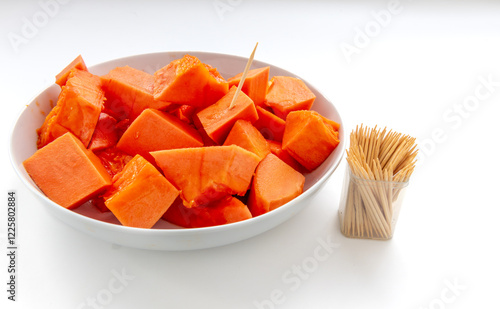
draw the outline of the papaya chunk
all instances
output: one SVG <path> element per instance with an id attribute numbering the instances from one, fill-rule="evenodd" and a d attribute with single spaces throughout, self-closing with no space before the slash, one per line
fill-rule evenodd
<path id="1" fill-rule="evenodd" d="M 39 149 L 63 134 L 70 132 L 82 141 L 85 147 L 87 147 L 91 139 L 102 109 L 104 101 L 104 93 L 101 87 L 101 81 L 99 77 L 85 71 L 79 70 L 72 70 L 69 75 L 65 86 L 63 86 L 56 105 L 47 116 L 44 122 L 37 132 L 39 136 L 37 143 Z"/>
<path id="2" fill-rule="evenodd" d="M 270 81 L 268 92 L 266 96 L 266 104 L 272 108 L 275 114 L 283 119 L 292 111 L 299 110 L 310 110 L 316 97 L 303 81 L 297 78 L 286 76 L 275 76 Z"/>
<path id="3" fill-rule="evenodd" d="M 207 107 L 197 113 L 194 118 L 194 123 L 199 129 L 203 129 L 210 138 L 219 145 L 223 143 L 235 122 L 239 119 L 247 120 L 253 123 L 259 118 L 253 101 L 244 93 L 240 92 L 233 107 L 229 108 L 237 87 L 233 86 L 226 95 L 214 104 Z"/>
<path id="4" fill-rule="evenodd" d="M 339 124 L 326 118 L 314 111 L 295 111 L 288 114 L 283 139 L 282 147 L 305 168 L 310 171 L 315 169 L 322 164 L 339 143 L 338 132 Z"/>
<path id="5" fill-rule="evenodd" d="M 173 183 L 177 188 L 181 190 L 181 196 L 185 206 L 189 208 L 206 204 L 219 199 L 227 195 L 238 195 L 243 196 L 248 189 L 255 169 L 260 160 L 258 156 L 253 153 L 235 145 L 228 146 L 217 146 L 177 149 L 156 151 L 151 153 L 167 179 Z"/>
<path id="6" fill-rule="evenodd" d="M 170 114 L 152 109 L 145 109 L 139 117 L 135 119 L 123 134 L 117 144 L 117 148 L 131 155 L 139 154 L 149 161 L 154 162 L 150 154 L 151 151 L 180 148 L 195 147 L 199 147 L 203 146 L 203 142 L 197 130 Z"/>
<path id="7" fill-rule="evenodd" d="M 253 69 L 248 71 L 247 75 L 243 84 L 241 90 L 250 97 L 257 106 L 264 104 L 266 98 L 270 67 L 268 67 Z M 227 80 L 229 84 L 229 89 L 233 86 L 238 86 L 242 76 L 242 73 L 240 73 L 235 76 Z"/>
<path id="8" fill-rule="evenodd" d="M 304 174 L 304 173 L 308 171 L 296 160 L 290 155 L 287 151 L 283 150 L 282 145 L 280 142 L 273 141 L 271 140 L 267 140 L 268 144 L 270 148 L 270 151 L 284 162 L 299 172 Z"/>
<path id="9" fill-rule="evenodd" d="M 112 185 L 104 195 L 105 205 L 116 217 L 122 225 L 131 227 L 144 228 L 150 228 L 156 223 L 172 204 L 178 196 L 179 192 L 153 165 L 139 155 L 137 155 L 132 160 L 127 163 L 122 171 L 114 176 Z"/>
<path id="10" fill-rule="evenodd" d="M 97 156 L 91 151 L 85 148 L 80 140 L 70 133 L 66 133 L 41 149 L 37 150 L 33 155 L 23 162 L 23 164 L 27 172 L 43 193 L 50 199 L 63 207 L 70 209 L 75 208 L 92 197 L 98 194 L 105 188 L 111 184 L 111 178 Z"/>
<path id="11" fill-rule="evenodd" d="M 190 208 L 185 207 L 180 199 L 169 208 L 163 216 L 163 219 L 179 226 L 187 228 L 196 228 L 220 225 L 232 223 L 252 218 L 252 216 L 247 206 L 235 197 L 229 196 L 223 198 L 206 205 Z"/>
<path id="12" fill-rule="evenodd" d="M 285 121 L 271 112 L 260 106 L 256 106 L 258 116 L 258 120 L 254 122 L 254 126 L 258 129 L 265 138 L 269 140 L 274 140 L 280 142 L 282 141 L 284 131 L 285 127 Z"/>
<path id="13" fill-rule="evenodd" d="M 270 153 L 270 149 L 268 144 L 266 140 L 262 135 L 249 121 L 240 119 L 236 121 L 231 130 L 223 145 L 236 145 L 241 147 L 256 154 L 261 160 Z"/>
<path id="14" fill-rule="evenodd" d="M 108 102 L 105 106 L 113 111 L 116 118 L 120 120 L 127 118 L 133 120 L 139 116 L 143 110 L 148 108 L 161 109 L 168 107 L 171 103 L 160 100 L 155 100 L 153 95 L 154 81 L 154 76 L 145 72 L 128 66 L 115 68 L 102 77 L 104 89 L 108 98 Z"/>
<path id="15" fill-rule="evenodd" d="M 56 85 L 57 83 L 61 87 L 65 85 L 71 70 L 76 69 L 85 71 L 89 71 L 81 55 L 78 55 L 73 61 L 64 68 L 61 72 L 56 75 Z"/>
<path id="16" fill-rule="evenodd" d="M 204 107 L 214 103 L 228 92 L 228 84 L 216 70 L 210 66 L 203 63 L 196 57 L 186 54 L 183 58 L 172 61 L 167 65 L 154 73 L 154 96 L 155 100 L 161 100 L 183 105 L 188 105 L 200 107 Z"/>
<path id="17" fill-rule="evenodd" d="M 248 206 L 251 212 L 254 217 L 258 216 L 273 210 L 283 205 L 298 196 L 302 193 L 305 181 L 305 177 L 273 154 L 271 153 L 259 163 L 256 169 L 254 178 L 251 187 L 248 202 Z"/>

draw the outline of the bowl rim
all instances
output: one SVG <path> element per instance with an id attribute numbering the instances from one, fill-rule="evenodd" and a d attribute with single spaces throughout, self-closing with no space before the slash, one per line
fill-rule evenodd
<path id="1" fill-rule="evenodd" d="M 97 225 L 97 228 L 108 230 L 115 230 L 121 233 L 132 234 L 138 233 L 142 236 L 165 234 L 171 236 L 192 236 L 202 233 L 212 233 L 241 228 L 251 225 L 258 221 L 270 220 L 274 217 L 278 217 L 283 212 L 285 212 L 296 204 L 307 198 L 323 186 L 338 167 L 342 161 L 344 155 L 345 143 L 345 129 L 341 114 L 338 109 L 327 96 L 306 80 L 291 72 L 278 66 L 270 64 L 266 62 L 254 59 L 251 68 L 266 66 L 285 72 L 291 76 L 301 79 L 316 94 L 320 94 L 339 116 L 339 120 L 334 120 L 340 124 L 339 136 L 340 142 L 334 151 L 340 151 L 339 157 L 325 172 L 321 177 L 304 192 L 292 200 L 274 210 L 253 218 L 237 222 L 221 225 L 196 228 L 153 228 L 149 229 L 132 227 L 125 226 L 95 219 L 65 208 L 54 202 L 45 195 L 23 175 L 16 162 L 13 151 L 14 147 L 14 134 L 20 119 L 24 112 L 33 104 L 36 99 L 52 87 L 58 86 L 53 83 L 41 90 L 28 101 L 18 113 L 15 121 L 9 133 L 10 140 L 9 147 L 9 153 L 10 161 L 16 173 L 24 185 L 38 198 L 51 205 L 54 210 L 81 220 L 86 224 Z M 101 66 L 108 66 L 113 63 L 123 61 L 134 58 L 151 57 L 173 54 L 189 54 L 198 57 L 207 57 L 211 56 L 232 58 L 237 60 L 246 62 L 248 58 L 230 54 L 216 52 L 196 51 L 164 51 L 131 55 L 104 61 L 88 67 L 90 72 Z"/>

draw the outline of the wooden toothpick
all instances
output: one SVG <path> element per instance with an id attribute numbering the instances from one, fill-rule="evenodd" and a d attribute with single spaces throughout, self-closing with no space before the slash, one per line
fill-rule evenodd
<path id="1" fill-rule="evenodd" d="M 230 109 L 233 108 L 234 105 L 243 85 L 247 75 L 249 69 L 253 60 L 256 49 L 258 45 L 258 42 L 257 42 L 249 58 L 237 88 L 229 107 Z"/>

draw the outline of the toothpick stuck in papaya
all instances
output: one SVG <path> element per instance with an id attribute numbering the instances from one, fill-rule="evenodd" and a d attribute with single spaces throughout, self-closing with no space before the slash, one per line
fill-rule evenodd
<path id="1" fill-rule="evenodd" d="M 242 74 L 242 76 L 239 83 L 236 91 L 231 102 L 229 107 L 230 109 L 233 108 L 234 105 L 244 83 L 248 72 L 254 57 L 255 52 L 258 45 L 258 42 L 257 42 L 249 58 L 245 68 Z"/>

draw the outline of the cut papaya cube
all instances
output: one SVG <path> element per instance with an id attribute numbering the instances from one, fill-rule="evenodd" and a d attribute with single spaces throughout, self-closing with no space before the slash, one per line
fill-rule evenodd
<path id="1" fill-rule="evenodd" d="M 253 216 L 258 216 L 273 210 L 283 205 L 298 196 L 303 192 L 303 188 L 305 181 L 305 177 L 273 154 L 271 153 L 262 160 L 257 167 L 250 191 L 248 202 L 248 206 Z"/>
<path id="2" fill-rule="evenodd" d="M 155 100 L 161 100 L 183 105 L 184 104 L 200 107 L 204 107 L 213 104 L 225 94 L 228 90 L 228 84 L 216 70 L 210 66 L 204 64 L 196 57 L 186 54 L 183 58 L 172 61 L 167 65 L 154 73 L 154 96 Z"/>
<path id="3" fill-rule="evenodd" d="M 85 71 L 89 71 L 81 55 L 78 55 L 73 61 L 64 68 L 61 72 L 56 75 L 56 85 L 57 83 L 61 87 L 65 85 L 71 70 L 76 69 Z"/>
<path id="4" fill-rule="evenodd" d="M 181 190 L 181 197 L 186 207 L 194 207 L 206 204 L 219 199 L 227 195 L 244 195 L 248 189 L 256 166 L 260 160 L 258 156 L 236 145 L 228 146 L 215 146 L 166 150 L 151 152 L 157 163 L 164 173 L 165 177 Z"/>
<path id="5" fill-rule="evenodd" d="M 310 110 L 316 97 L 303 81 L 297 78 L 286 76 L 276 76 L 271 79 L 270 84 L 266 98 L 266 104 L 272 108 L 275 114 L 283 119 L 292 111 L 299 110 Z"/>
<path id="6" fill-rule="evenodd" d="M 161 109 L 168 107 L 171 103 L 160 100 L 155 100 L 153 95 L 154 81 L 154 76 L 145 72 L 128 66 L 115 68 L 102 77 L 103 83 L 103 88 L 109 101 L 105 106 L 115 112 L 116 118 L 120 120 L 126 118 L 133 120 L 139 116 L 143 110 L 148 108 Z"/>
<path id="7" fill-rule="evenodd" d="M 260 106 L 256 106 L 257 113 L 259 118 L 253 124 L 261 133 L 266 139 L 281 142 L 282 140 L 285 127 L 285 121 L 271 112 Z"/>
<path id="8" fill-rule="evenodd" d="M 287 117 L 282 146 L 285 150 L 303 166 L 310 171 L 315 169 L 324 162 L 324 161 L 339 144 L 338 133 L 335 128 L 339 128 L 339 124 L 322 116 L 318 113 L 314 111 L 293 111 Z"/>
<path id="9" fill-rule="evenodd" d="M 161 217 L 175 200 L 178 196 L 179 192 L 153 165 L 139 155 L 130 160 L 126 165 L 122 171 L 113 177 L 113 184 L 104 196 L 106 206 L 116 217 L 122 225 L 131 227 L 146 228 L 151 228 Z"/>
<path id="10" fill-rule="evenodd" d="M 224 143 L 224 145 L 236 145 L 241 147 L 256 154 L 262 160 L 266 155 L 270 153 L 270 149 L 269 145 L 266 140 L 262 135 L 249 121 L 240 119 L 236 121 Z"/>
<path id="11" fill-rule="evenodd" d="M 43 193 L 50 199 L 56 203 L 66 208 L 71 209 L 77 207 L 81 204 L 99 193 L 105 188 L 111 184 L 111 178 L 97 156 L 91 151 L 85 148 L 80 140 L 70 133 L 66 133 L 44 147 L 36 151 L 33 155 L 23 162 L 23 164 L 27 172 Z"/>
<path id="12" fill-rule="evenodd" d="M 174 116 L 167 113 L 152 109 L 145 109 L 138 118 L 137 117 L 123 134 L 117 144 L 117 148 L 132 155 L 139 154 L 151 162 L 155 162 L 149 153 L 152 151 L 169 149 L 195 147 L 199 147 L 203 146 L 203 142 L 197 130 Z"/>
<path id="13" fill-rule="evenodd" d="M 246 94 L 240 92 L 235 102 L 234 106 L 230 108 L 230 104 L 237 89 L 237 87 L 233 86 L 226 95 L 214 104 L 209 106 L 197 113 L 194 118 L 194 122 L 197 127 L 204 130 L 209 137 L 219 145 L 223 143 L 235 122 L 239 119 L 247 120 L 253 123 L 258 119 L 257 111 L 253 102 Z"/>
<path id="14" fill-rule="evenodd" d="M 231 196 L 227 196 L 223 198 L 206 205 L 190 208 L 184 206 L 181 199 L 177 200 L 166 212 L 163 216 L 163 219 L 179 226 L 189 228 L 196 228 L 220 225 L 232 223 L 252 218 L 252 216 L 247 206 L 237 199 Z"/>
<path id="15" fill-rule="evenodd" d="M 264 104 L 266 98 L 270 67 L 268 67 L 253 69 L 248 71 L 247 75 L 243 84 L 241 90 L 250 97 L 257 106 Z M 238 86 L 241 80 L 242 74 L 241 72 L 235 76 L 227 80 L 229 84 L 229 89 L 233 86 Z"/>
<path id="16" fill-rule="evenodd" d="M 72 70 L 69 76 L 65 86 L 63 86 L 56 105 L 51 111 L 40 128 L 37 131 L 39 136 L 37 144 L 39 149 L 63 134 L 69 132 L 73 133 L 87 147 L 91 139 L 102 109 L 104 101 L 104 93 L 101 87 L 101 82 L 99 77 L 85 71 L 77 70 Z"/>

